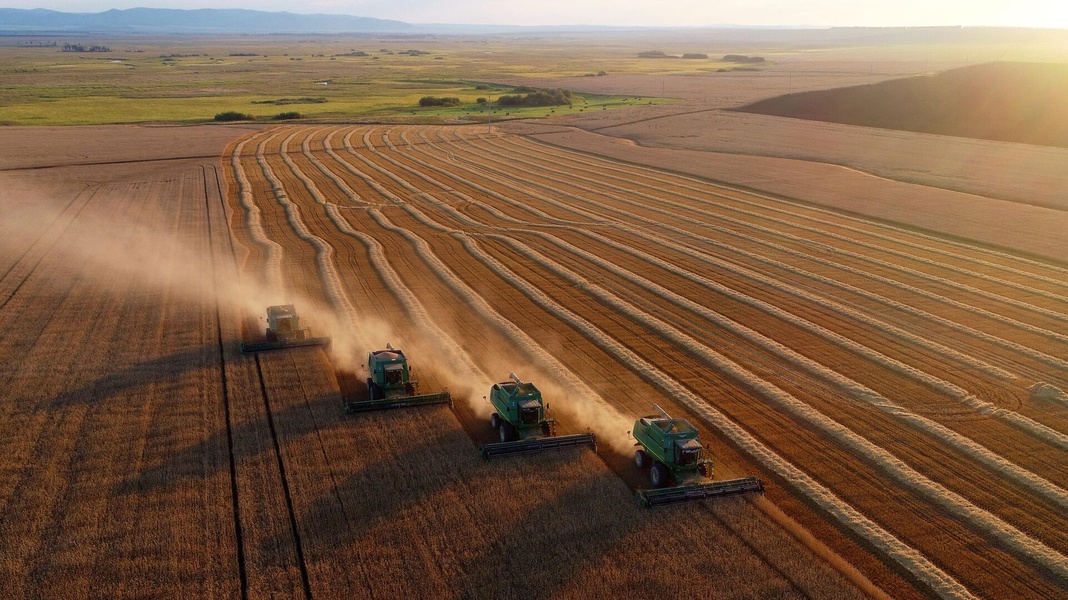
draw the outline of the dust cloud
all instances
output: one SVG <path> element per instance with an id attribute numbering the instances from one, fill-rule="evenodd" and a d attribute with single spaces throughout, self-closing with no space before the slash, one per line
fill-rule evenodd
<path id="1" fill-rule="evenodd" d="M 75 218 L 61 208 L 44 203 L 20 206 L 7 217 L 37 229 L 51 222 L 41 240 L 51 236 L 56 242 L 46 250 L 50 266 L 46 272 L 51 285 L 59 287 L 77 280 L 106 289 L 124 290 L 138 287 L 193 303 L 216 304 L 225 311 L 262 323 L 267 305 L 294 304 L 304 327 L 310 327 L 314 336 L 331 336 L 329 354 L 337 369 L 362 373 L 368 350 L 383 348 L 387 342 L 405 350 L 421 373 L 429 373 L 477 415 L 488 418 L 493 408 L 485 399 L 493 382 L 507 380 L 510 371 L 538 386 L 553 412 L 575 429 L 595 431 L 599 441 L 624 454 L 631 450 L 632 441 L 627 433 L 634 422 L 611 407 L 550 352 L 537 349 L 517 357 L 514 349 L 489 347 L 473 352 L 448 339 L 407 328 L 404 332 L 373 316 L 358 313 L 345 318 L 326 302 L 235 275 L 220 262 L 231 260 L 230 254 L 212 256 L 202 229 L 178 226 L 178 217 L 163 212 L 165 208 L 140 208 L 135 215 L 116 211 L 80 211 Z M 0 252 L 13 263 L 28 249 L 26 239 L 0 238 Z"/>

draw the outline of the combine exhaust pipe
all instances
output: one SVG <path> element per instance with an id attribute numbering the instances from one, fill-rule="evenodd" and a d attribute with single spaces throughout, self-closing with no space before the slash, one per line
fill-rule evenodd
<path id="1" fill-rule="evenodd" d="M 450 409 L 454 407 L 450 392 L 445 392 L 412 396 L 403 396 L 362 401 L 346 402 L 345 409 L 345 414 L 353 414 L 378 410 L 440 404 L 448 404 Z"/>
<path id="2" fill-rule="evenodd" d="M 533 438 L 514 441 L 483 444 L 479 446 L 479 451 L 483 459 L 488 459 L 518 454 L 538 452 L 548 450 L 585 446 L 591 446 L 596 453 L 596 436 L 592 432 L 562 436 Z"/>
<path id="3" fill-rule="evenodd" d="M 649 508 L 713 498 L 720 498 L 751 493 L 764 493 L 763 481 L 756 477 L 743 478 L 700 484 L 692 484 L 675 487 L 645 490 L 637 492 L 636 499 L 642 507 Z"/>

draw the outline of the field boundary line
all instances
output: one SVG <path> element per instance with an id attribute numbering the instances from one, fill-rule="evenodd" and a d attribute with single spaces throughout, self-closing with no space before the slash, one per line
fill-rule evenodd
<path id="1" fill-rule="evenodd" d="M 308 571 L 304 556 L 303 544 L 298 525 L 283 458 L 268 394 L 263 374 L 263 370 L 259 355 L 257 353 L 254 358 L 268 425 L 280 476 L 291 532 L 295 542 L 295 550 L 305 597 L 311 599 L 312 595 Z"/>
<path id="2" fill-rule="evenodd" d="M 248 599 L 248 584 L 247 569 L 244 548 L 244 537 L 238 496 L 237 473 L 235 460 L 231 411 L 225 362 L 225 347 L 223 339 L 221 310 L 217 291 L 215 297 L 216 336 L 219 354 L 219 367 L 223 406 L 225 419 L 232 507 L 235 529 L 237 552 L 240 597 L 244 600 Z M 207 166 L 201 166 L 204 182 L 205 205 L 209 243 L 213 274 L 217 280 L 219 275 L 216 269 L 216 256 L 211 214 L 208 178 L 206 172 Z M 221 190 L 218 169 L 212 165 L 216 187 L 220 193 L 219 198 L 223 219 L 225 216 L 224 195 Z M 235 272 L 236 270 L 236 258 L 233 254 L 232 236 L 227 227 L 227 239 L 231 244 L 231 258 L 235 260 Z"/>

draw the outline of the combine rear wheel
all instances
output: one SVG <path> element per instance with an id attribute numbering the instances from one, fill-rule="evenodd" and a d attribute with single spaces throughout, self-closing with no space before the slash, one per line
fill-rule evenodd
<path id="1" fill-rule="evenodd" d="M 501 420 L 498 413 L 493 413 L 490 420 L 492 429 L 498 430 L 501 424 Z"/>
<path id="2" fill-rule="evenodd" d="M 649 466 L 650 460 L 647 453 L 644 450 L 640 449 L 635 452 L 634 458 L 634 462 L 638 469 L 644 469 Z"/>
<path id="3" fill-rule="evenodd" d="M 654 488 L 659 488 L 664 486 L 667 482 L 668 474 L 666 466 L 658 462 L 654 464 L 650 470 L 650 480 Z"/>

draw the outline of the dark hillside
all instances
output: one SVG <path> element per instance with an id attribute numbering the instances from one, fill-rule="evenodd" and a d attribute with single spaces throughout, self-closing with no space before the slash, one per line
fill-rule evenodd
<path id="1" fill-rule="evenodd" d="M 757 102 L 737 109 L 745 112 L 909 131 L 1051 146 L 1068 147 L 1068 105 L 1064 100 L 1068 95 L 1068 64 L 997 62 L 951 70 L 931 76 L 921 76 L 867 85 L 786 95 Z"/>

